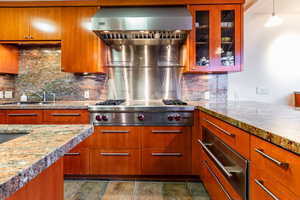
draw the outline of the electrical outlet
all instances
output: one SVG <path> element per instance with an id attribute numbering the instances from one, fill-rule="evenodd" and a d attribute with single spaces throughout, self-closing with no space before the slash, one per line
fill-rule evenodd
<path id="1" fill-rule="evenodd" d="M 13 92 L 11 91 L 5 91 L 4 93 L 4 97 L 5 99 L 9 99 L 13 98 Z"/>
<path id="2" fill-rule="evenodd" d="M 205 100 L 209 100 L 210 98 L 210 93 L 211 92 L 208 91 L 204 92 L 204 98 Z"/>
<path id="3" fill-rule="evenodd" d="M 3 99 L 4 97 L 3 91 L 0 91 L 0 99 Z"/>
<path id="4" fill-rule="evenodd" d="M 89 99 L 90 97 L 90 95 L 89 90 L 85 90 L 84 93 L 84 97 L 85 99 Z"/>
<path id="5" fill-rule="evenodd" d="M 256 94 L 259 95 L 268 95 L 269 93 L 269 89 L 264 87 L 256 87 Z"/>

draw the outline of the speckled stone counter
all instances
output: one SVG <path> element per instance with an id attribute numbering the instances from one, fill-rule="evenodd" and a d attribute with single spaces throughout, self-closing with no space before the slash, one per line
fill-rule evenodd
<path id="1" fill-rule="evenodd" d="M 97 102 L 101 101 L 99 100 L 100 101 L 57 101 L 56 103 L 44 104 L 13 104 L 1 105 L 1 102 L 0 105 L 0 110 L 9 110 L 22 109 L 20 110 L 29 109 L 43 109 L 47 110 L 56 109 L 79 109 L 88 109 L 88 106 L 91 105 L 95 105 L 96 103 Z"/>
<path id="2" fill-rule="evenodd" d="M 278 105 L 255 102 L 236 102 L 218 103 L 192 102 L 190 103 L 200 110 L 204 112 L 220 119 L 251 134 L 255 135 L 281 147 L 300 155 L 300 111 L 290 106 Z"/>
<path id="3" fill-rule="evenodd" d="M 7 142 L 0 144 L 0 200 L 2 200 L 8 197 L 21 188 L 44 170 L 53 164 L 67 152 L 70 150 L 93 133 L 93 127 L 90 125 L 0 125 L 0 133 L 28 133 L 28 134 Z"/>

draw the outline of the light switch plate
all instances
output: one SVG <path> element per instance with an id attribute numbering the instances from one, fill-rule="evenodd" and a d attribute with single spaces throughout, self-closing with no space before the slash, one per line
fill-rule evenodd
<path id="1" fill-rule="evenodd" d="M 264 87 L 256 87 L 256 94 L 259 95 L 269 95 L 270 92 L 268 88 Z"/>
<path id="2" fill-rule="evenodd" d="M 13 98 L 13 94 L 12 96 L 13 92 L 11 91 L 5 91 L 4 94 L 5 99 L 9 99 Z"/>
<path id="3" fill-rule="evenodd" d="M 90 95 L 89 90 L 85 90 L 84 93 L 84 97 L 85 99 L 89 99 L 90 97 Z"/>
<path id="4" fill-rule="evenodd" d="M 3 91 L 0 91 L 0 99 L 3 99 L 4 97 Z"/>

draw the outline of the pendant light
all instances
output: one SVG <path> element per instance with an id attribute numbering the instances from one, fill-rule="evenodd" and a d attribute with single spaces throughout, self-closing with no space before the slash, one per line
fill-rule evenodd
<path id="1" fill-rule="evenodd" d="M 273 10 L 272 15 L 269 19 L 265 24 L 265 27 L 271 28 L 269 27 L 279 26 L 281 23 L 282 25 L 283 19 L 276 15 L 275 12 L 275 0 L 273 0 Z"/>

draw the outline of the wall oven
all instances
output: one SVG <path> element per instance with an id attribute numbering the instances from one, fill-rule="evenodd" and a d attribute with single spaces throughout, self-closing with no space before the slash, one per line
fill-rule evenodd
<path id="1" fill-rule="evenodd" d="M 226 144 L 205 127 L 202 127 L 203 135 L 204 140 L 198 140 L 203 150 L 218 168 L 227 180 L 232 186 L 235 190 L 242 198 L 242 199 L 247 200 L 248 198 L 249 173 L 248 171 L 249 165 L 249 161 L 243 157 Z"/>

